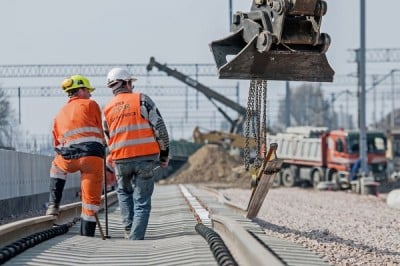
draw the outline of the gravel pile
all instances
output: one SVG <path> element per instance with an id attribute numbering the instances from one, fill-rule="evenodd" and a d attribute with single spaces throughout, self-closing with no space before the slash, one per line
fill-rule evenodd
<path id="1" fill-rule="evenodd" d="M 270 190 L 258 215 L 254 220 L 264 228 L 267 235 L 279 237 L 304 246 L 328 260 L 333 265 L 400 265 L 400 210 L 390 209 L 385 202 L 385 195 L 377 196 L 360 195 L 342 191 L 316 191 L 311 189 L 297 188 L 278 188 Z M 250 190 L 236 189 L 222 189 L 223 194 L 230 198 L 232 202 L 245 208 L 250 196 Z"/>

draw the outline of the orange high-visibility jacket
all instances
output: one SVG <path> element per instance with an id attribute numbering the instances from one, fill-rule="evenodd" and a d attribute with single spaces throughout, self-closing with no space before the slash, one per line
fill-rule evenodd
<path id="1" fill-rule="evenodd" d="M 73 144 L 77 144 L 87 142 L 97 142 L 104 145 L 104 137 L 102 128 L 101 113 L 99 106 L 95 101 L 88 99 L 83 99 L 76 97 L 71 97 L 66 105 L 59 111 L 54 120 L 52 134 L 53 132 L 54 146 L 57 148 L 69 147 Z"/>
<path id="2" fill-rule="evenodd" d="M 159 145 L 156 140 L 155 135 L 149 121 L 141 116 L 140 105 L 140 93 L 122 93 L 115 96 L 104 109 L 104 116 L 109 129 L 109 139 L 108 143 L 112 159 L 115 160 L 158 154 L 160 151 Z"/>

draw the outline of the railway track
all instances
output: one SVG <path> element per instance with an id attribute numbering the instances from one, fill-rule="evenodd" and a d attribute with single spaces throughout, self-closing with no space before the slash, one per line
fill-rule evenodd
<path id="1" fill-rule="evenodd" d="M 108 195 L 108 216 L 103 211 L 98 214 L 104 232 L 110 237 L 102 240 L 98 230 L 95 238 L 83 237 L 79 235 L 79 225 L 76 221 L 80 214 L 80 203 L 65 205 L 61 208 L 61 215 L 57 220 L 51 216 L 41 216 L 0 226 L 0 260 L 0 264 L 9 265 L 195 265 L 328 265 L 328 263 L 303 247 L 266 235 L 258 225 L 245 217 L 243 211 L 223 203 L 223 199 L 203 187 L 192 185 L 168 185 L 164 186 L 156 186 L 152 202 L 152 212 L 144 241 L 130 241 L 123 238 L 124 232 L 120 220 L 120 215 L 115 191 Z M 107 222 L 108 230 L 104 227 Z M 25 239 L 25 246 L 21 239 Z"/>

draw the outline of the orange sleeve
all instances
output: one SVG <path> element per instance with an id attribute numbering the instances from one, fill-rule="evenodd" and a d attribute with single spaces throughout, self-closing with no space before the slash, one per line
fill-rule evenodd
<path id="1" fill-rule="evenodd" d="M 52 132 L 53 138 L 53 143 L 54 147 L 58 146 L 60 144 L 58 140 L 57 127 L 56 119 L 54 119 L 53 124 Z"/>

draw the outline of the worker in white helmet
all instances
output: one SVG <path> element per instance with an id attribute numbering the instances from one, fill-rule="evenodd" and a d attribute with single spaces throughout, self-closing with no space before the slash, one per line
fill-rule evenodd
<path id="1" fill-rule="evenodd" d="M 104 107 L 104 128 L 111 156 L 114 163 L 118 189 L 117 190 L 123 225 L 125 230 L 125 237 L 134 240 L 143 240 L 145 235 L 151 210 L 151 198 L 154 187 L 154 181 L 153 177 L 155 169 L 159 165 L 163 168 L 168 167 L 169 157 L 169 138 L 166 126 L 158 109 L 150 97 L 144 94 L 133 92 L 134 87 L 132 83 L 137 80 L 125 69 L 115 68 L 108 73 L 107 80 L 107 86 L 113 90 L 114 98 Z"/>

